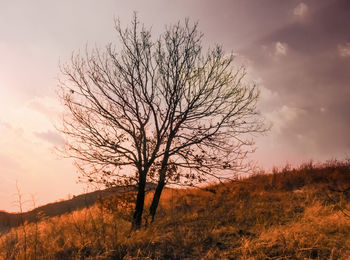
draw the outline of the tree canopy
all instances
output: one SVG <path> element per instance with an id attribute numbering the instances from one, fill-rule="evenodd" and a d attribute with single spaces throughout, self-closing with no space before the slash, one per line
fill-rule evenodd
<path id="1" fill-rule="evenodd" d="M 151 30 L 144 27 L 135 16 L 130 26 L 124 30 L 117 20 L 115 27 L 120 45 L 109 44 L 104 50 L 98 49 L 86 50 L 85 54 L 73 54 L 70 63 L 61 67 L 60 96 L 66 108 L 63 119 L 62 132 L 66 137 L 66 154 L 74 159 L 83 176 L 90 181 L 111 185 L 136 184 L 138 188 L 133 225 L 136 228 L 140 227 L 143 213 L 146 182 L 157 183 L 149 213 L 154 218 L 163 187 L 167 184 L 194 185 L 210 180 L 230 179 L 235 172 L 245 168 L 244 160 L 254 144 L 248 135 L 265 131 L 262 119 L 256 108 L 259 93 L 255 85 L 248 84 L 244 81 L 245 71 L 242 67 L 234 69 L 233 65 L 234 55 L 227 55 L 219 45 L 204 51 L 202 45 L 203 34 L 198 30 L 198 24 L 191 24 L 188 20 L 166 27 L 165 31 L 156 39 L 152 37 Z"/>

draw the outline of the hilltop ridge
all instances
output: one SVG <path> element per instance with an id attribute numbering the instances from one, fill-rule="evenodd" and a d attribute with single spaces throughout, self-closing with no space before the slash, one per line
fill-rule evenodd
<path id="1" fill-rule="evenodd" d="M 25 221 L 29 222 L 33 222 L 43 218 L 48 218 L 58 216 L 78 210 L 89 207 L 96 203 L 100 199 L 105 199 L 111 196 L 115 196 L 115 195 L 136 190 L 136 188 L 133 184 L 128 186 L 121 186 L 109 188 L 102 190 L 97 190 L 74 196 L 70 199 L 49 203 L 44 205 L 22 213 L 11 213 L 4 211 L 0 211 L 0 232 L 20 225 Z M 147 183 L 146 186 L 147 190 L 149 191 L 155 188 L 155 184 L 151 183 Z"/>

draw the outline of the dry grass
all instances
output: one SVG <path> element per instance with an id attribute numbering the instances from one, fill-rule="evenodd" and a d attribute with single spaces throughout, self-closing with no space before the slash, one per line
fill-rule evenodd
<path id="1" fill-rule="evenodd" d="M 156 221 L 139 231 L 130 232 L 130 216 L 132 209 L 129 198 L 111 198 L 91 207 L 53 218 L 43 218 L 37 223 L 25 223 L 25 235 L 22 227 L 15 228 L 0 237 L 0 258 L 5 259 L 220 259 L 346 259 L 350 253 L 350 216 L 350 203 L 350 164 L 345 162 L 334 162 L 321 165 L 306 164 L 297 169 L 285 168 L 270 175 L 258 174 L 239 182 L 209 187 L 216 193 L 200 190 L 182 190 L 166 189 L 162 197 Z M 150 194 L 145 203 L 150 203 Z"/>

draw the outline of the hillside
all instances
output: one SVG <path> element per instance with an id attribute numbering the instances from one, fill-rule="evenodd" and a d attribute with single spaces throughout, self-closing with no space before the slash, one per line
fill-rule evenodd
<path id="1" fill-rule="evenodd" d="M 98 190 L 91 192 L 85 193 L 80 195 L 74 196 L 70 199 L 47 204 L 36 208 L 27 212 L 19 213 L 9 213 L 4 211 L 0 211 L 0 234 L 9 230 L 10 228 L 19 226 L 24 222 L 33 222 L 37 221 L 41 218 L 48 218 L 62 215 L 70 212 L 89 207 L 96 203 L 99 199 L 105 199 L 109 197 L 117 194 L 121 194 L 135 190 L 136 190 L 136 186 L 127 186 L 123 187 L 116 187 L 110 188 L 103 190 Z M 150 183 L 147 183 L 147 190 L 151 190 L 155 188 L 154 184 Z"/>
<path id="2" fill-rule="evenodd" d="M 332 162 L 319 165 L 305 164 L 296 169 L 287 167 L 271 174 L 262 173 L 234 182 L 209 186 L 206 190 L 194 189 L 166 189 L 163 194 L 155 223 L 147 225 L 147 218 L 144 222 L 145 226 L 141 231 L 130 232 L 130 216 L 133 206 L 130 202 L 134 195 L 130 192 L 120 196 L 109 196 L 87 208 L 80 209 L 58 216 L 43 219 L 14 228 L 0 237 L 0 258 L 5 259 L 165 259 L 346 259 L 350 254 L 350 162 Z M 150 198 L 146 200 L 149 205 Z"/>

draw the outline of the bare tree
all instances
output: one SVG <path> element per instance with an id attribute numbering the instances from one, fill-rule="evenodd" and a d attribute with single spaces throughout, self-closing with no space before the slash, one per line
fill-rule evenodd
<path id="1" fill-rule="evenodd" d="M 202 34 L 198 31 L 197 24 L 191 25 L 188 21 L 167 27 L 157 39 L 152 39 L 150 30 L 141 25 L 135 15 L 130 27 L 123 29 L 117 20 L 115 27 L 121 44 L 116 47 L 110 43 L 103 51 L 96 48 L 85 53 L 73 55 L 70 63 L 61 67 L 63 77 L 60 81 L 60 95 L 66 108 L 61 131 L 66 135 L 66 154 L 74 158 L 83 176 L 90 181 L 110 185 L 137 184 L 138 191 L 133 219 L 133 228 L 141 227 L 144 206 L 146 182 L 152 182 L 157 184 L 149 211 L 153 222 L 163 187 L 168 184 L 194 185 L 210 180 L 230 179 L 236 171 L 244 169 L 244 160 L 254 144 L 247 138 L 247 134 L 258 133 L 266 130 L 256 109 L 258 94 L 256 87 L 245 84 L 243 80 L 245 73 L 243 68 L 232 70 L 233 55 L 226 55 L 219 45 L 202 53 Z"/>

